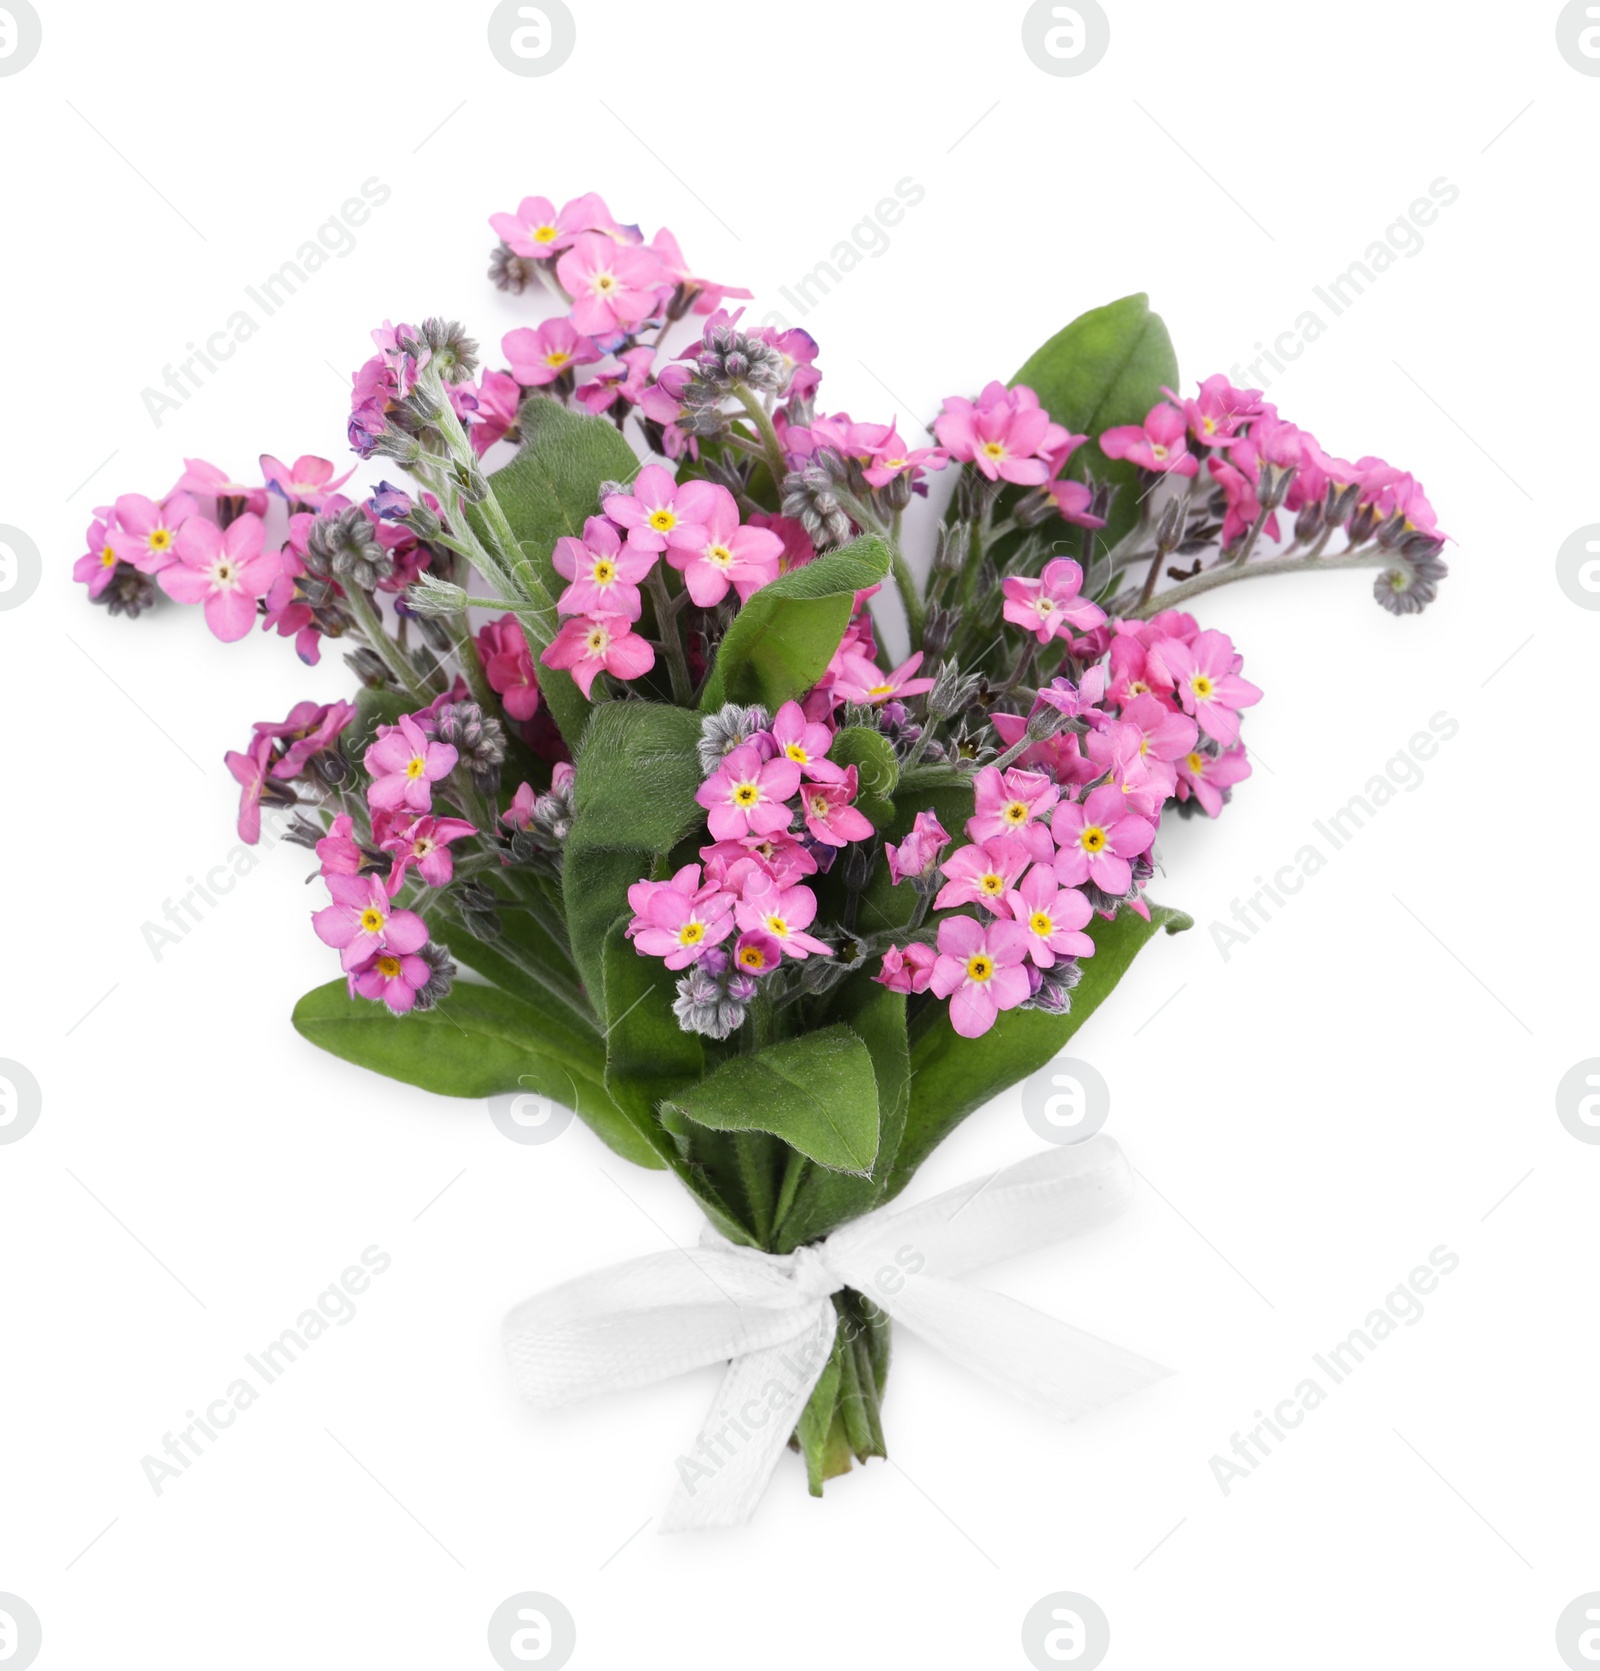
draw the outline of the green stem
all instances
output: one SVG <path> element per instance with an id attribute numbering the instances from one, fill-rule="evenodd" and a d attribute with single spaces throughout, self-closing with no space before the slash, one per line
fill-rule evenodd
<path id="1" fill-rule="evenodd" d="M 353 582 L 345 590 L 345 599 L 366 643 L 378 656 L 403 690 L 424 705 L 429 699 L 415 672 L 385 629 L 371 597 Z"/>
<path id="2" fill-rule="evenodd" d="M 657 620 L 668 665 L 674 702 L 681 707 L 693 706 L 694 693 L 677 617 L 678 612 L 668 591 L 664 572 L 665 562 L 658 562 L 651 568 L 648 583 L 655 605 Z"/>
<path id="3" fill-rule="evenodd" d="M 787 472 L 784 454 L 769 413 L 754 393 L 741 383 L 734 383 L 733 392 L 761 438 L 762 446 L 775 489 L 781 491 L 783 481 Z"/>
<path id="4" fill-rule="evenodd" d="M 1149 619 L 1154 612 L 1174 607 L 1192 598 L 1235 581 L 1298 572 L 1343 570 L 1385 566 L 1392 561 L 1391 555 L 1380 550 L 1364 550 L 1358 554 L 1342 553 L 1329 559 L 1302 556 L 1270 558 L 1242 567 L 1235 564 L 1222 565 L 1181 583 L 1131 612 L 1129 619 Z"/>

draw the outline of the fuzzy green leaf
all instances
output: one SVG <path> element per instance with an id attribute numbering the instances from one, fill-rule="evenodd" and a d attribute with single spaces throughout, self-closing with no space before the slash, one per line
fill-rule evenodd
<path id="1" fill-rule="evenodd" d="M 1107 428 L 1142 423 L 1151 407 L 1162 401 L 1162 387 L 1178 387 L 1178 365 L 1170 338 L 1161 317 L 1151 312 L 1147 296 L 1140 292 L 1079 316 L 1034 353 L 1011 380 L 1032 388 L 1054 421 L 1091 439 L 1072 456 L 1066 475 L 1081 482 L 1090 470 L 1097 480 L 1118 485 L 1107 528 L 1097 537 L 1103 550 L 1112 546 L 1132 528 L 1139 514 L 1136 466 L 1104 457 L 1097 439 Z"/>
<path id="2" fill-rule="evenodd" d="M 760 703 L 773 710 L 808 691 L 826 670 L 847 628 L 855 594 L 884 580 L 890 568 L 889 548 L 878 537 L 866 534 L 761 588 L 739 611 L 722 640 L 700 707 L 712 713 L 725 702 Z"/>
<path id="3" fill-rule="evenodd" d="M 611 1099 L 604 1087 L 604 1051 L 598 1039 L 557 1018 L 551 1007 L 537 1008 L 493 986 L 460 983 L 435 1009 L 396 1017 L 381 1004 L 349 997 L 343 978 L 307 992 L 294 1007 L 293 1024 L 305 1039 L 343 1060 L 436 1094 L 462 1098 L 482 1098 L 529 1088 L 575 1110 L 617 1154 L 644 1167 L 661 1167 L 664 1160 L 648 1137 Z"/>
<path id="4" fill-rule="evenodd" d="M 773 1044 L 755 1053 L 730 1059 L 706 1078 L 669 1100 L 671 1113 L 718 1131 L 762 1131 L 776 1136 L 807 1157 L 835 1170 L 863 1174 L 871 1170 L 879 1148 L 879 1103 L 872 1054 L 850 1027 L 838 1025 Z"/>
<path id="5" fill-rule="evenodd" d="M 1018 1009 L 1002 1013 L 988 1033 L 977 1039 L 962 1039 L 951 1027 L 947 1004 L 933 1004 L 923 1010 L 912 1030 L 910 1103 L 906 1128 L 888 1194 L 896 1193 L 928 1155 L 965 1117 L 1052 1059 L 1116 986 L 1140 949 L 1163 928 L 1172 934 L 1192 926 L 1192 918 L 1173 909 L 1151 905 L 1151 921 L 1123 908 L 1109 924 L 1097 917 L 1088 931 L 1096 944 L 1095 954 L 1082 960 L 1082 979 L 1073 991 L 1071 1010 L 1063 1016 Z"/>

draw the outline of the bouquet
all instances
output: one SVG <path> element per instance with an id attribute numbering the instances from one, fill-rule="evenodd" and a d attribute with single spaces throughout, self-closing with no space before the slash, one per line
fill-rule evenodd
<path id="1" fill-rule="evenodd" d="M 383 324 L 353 381 L 348 440 L 373 479 L 359 488 L 322 457 L 263 458 L 255 481 L 192 458 L 164 497 L 128 493 L 98 512 L 74 574 L 111 613 L 134 616 L 161 597 L 197 606 L 220 639 L 274 632 L 313 665 L 333 640 L 355 677 L 350 701 L 299 704 L 230 754 L 243 841 L 283 837 L 315 851 L 325 898 L 309 924 L 339 972 L 296 1004 L 293 1024 L 311 1043 L 393 1079 L 461 1098 L 528 1090 L 572 1109 L 627 1161 L 673 1172 L 704 1211 L 717 1244 L 795 1263 L 849 1223 L 881 1212 L 959 1121 L 1054 1058 L 1157 932 L 1189 921 L 1147 897 L 1163 817 L 1218 816 L 1251 771 L 1241 717 L 1260 698 L 1230 637 L 1188 610 L 1226 583 L 1303 570 L 1375 569 L 1378 602 L 1406 615 L 1435 597 L 1445 541 L 1418 481 L 1377 458 L 1336 458 L 1255 392 L 1213 375 L 1184 395 L 1166 328 L 1139 295 L 1081 315 L 1043 345 L 1010 381 L 947 397 L 927 432 L 823 409 L 817 342 L 776 317 L 745 319 L 747 292 L 697 276 L 666 229 L 648 242 L 592 195 L 495 215 L 491 275 L 501 289 L 554 305 L 503 338 L 504 369 L 487 369 L 457 323 Z M 892 1308 L 865 1283 L 817 1287 L 826 1323 L 791 1426 L 812 1487 L 885 1449 L 881 1419 Z M 927 539 L 912 540 L 906 514 L 938 484 L 946 509 Z"/>

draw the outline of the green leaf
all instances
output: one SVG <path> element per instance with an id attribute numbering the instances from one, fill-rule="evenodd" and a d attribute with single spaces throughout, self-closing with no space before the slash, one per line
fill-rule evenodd
<path id="1" fill-rule="evenodd" d="M 1073 991 L 1071 1010 L 1063 1016 L 1019 1009 L 1002 1013 L 988 1033 L 977 1039 L 961 1039 L 950 1026 L 948 1006 L 939 1002 L 924 1009 L 912 1028 L 910 1102 L 906 1128 L 888 1194 L 895 1195 L 943 1138 L 971 1113 L 1052 1059 L 1112 991 L 1140 949 L 1162 928 L 1173 934 L 1193 925 L 1185 913 L 1151 905 L 1151 922 L 1125 908 L 1109 923 L 1097 917 L 1089 930 L 1097 951 L 1082 961 L 1082 979 Z"/>
<path id="2" fill-rule="evenodd" d="M 830 1013 L 862 1040 L 872 1058 L 879 1108 L 879 1147 L 870 1177 L 832 1171 L 793 1156 L 801 1176 L 785 1178 L 790 1199 L 782 1206 L 773 1237 L 772 1251 L 787 1252 L 870 1210 L 886 1193 L 903 1136 L 909 1100 L 910 1067 L 905 1018 L 906 997 L 875 982 L 864 969 L 852 975 L 838 990 Z"/>
<path id="3" fill-rule="evenodd" d="M 600 514 L 599 488 L 608 480 L 631 481 L 640 464 L 614 424 L 604 418 L 573 410 L 545 395 L 525 399 L 519 414 L 524 441 L 514 458 L 490 477 L 491 488 L 545 589 L 555 598 L 565 584 L 550 561 L 556 540 L 564 536 L 581 536 L 585 519 Z M 570 746 L 581 737 L 590 707 L 569 673 L 541 665 L 537 669 L 540 688 L 556 722 Z M 485 532 L 480 512 L 468 513 L 481 538 Z"/>
<path id="4" fill-rule="evenodd" d="M 1074 454 L 1066 474 L 1081 481 L 1090 470 L 1097 479 L 1118 485 L 1107 528 L 1097 537 L 1106 550 L 1131 530 L 1139 514 L 1136 466 L 1104 457 L 1097 440 L 1106 428 L 1142 423 L 1151 407 L 1162 401 L 1162 386 L 1177 388 L 1179 376 L 1175 352 L 1162 319 L 1150 311 L 1147 295 L 1140 292 L 1079 316 L 1034 353 L 1011 380 L 1032 388 L 1053 420 L 1091 439 Z"/>
<path id="5" fill-rule="evenodd" d="M 578 751 L 575 814 L 563 857 L 563 892 L 574 959 L 596 1009 L 604 1003 L 603 949 L 615 920 L 627 910 L 627 887 L 651 873 L 654 863 L 703 820 L 705 814 L 693 798 L 702 778 L 697 753 L 700 722 L 696 713 L 668 705 L 618 700 L 597 705 Z"/>
<path id="6" fill-rule="evenodd" d="M 598 1040 L 494 986 L 460 983 L 435 1009 L 396 1017 L 380 1003 L 350 998 L 341 978 L 304 994 L 295 1007 L 292 1024 L 305 1039 L 343 1060 L 436 1094 L 465 1098 L 484 1098 L 520 1089 L 532 1089 L 574 1110 L 618 1155 L 645 1167 L 662 1167 L 664 1160 L 650 1140 L 610 1098 L 604 1087 L 604 1055 Z"/>
<path id="7" fill-rule="evenodd" d="M 725 702 L 760 703 L 773 710 L 810 689 L 826 669 L 840 643 L 851 616 L 855 593 L 883 581 L 890 569 L 889 548 L 875 535 L 864 535 L 765 586 L 744 604 L 723 638 L 701 701 L 702 711 L 713 712 Z"/>
<path id="8" fill-rule="evenodd" d="M 699 1083 L 670 1100 L 672 1112 L 716 1131 L 767 1131 L 825 1167 L 862 1174 L 871 1169 L 879 1147 L 879 1106 L 873 1059 L 866 1045 L 849 1027 L 838 1025 L 772 1044 L 755 1053 L 732 1058 Z"/>
<path id="9" fill-rule="evenodd" d="M 846 727 L 836 733 L 828 752 L 828 760 L 844 769 L 854 764 L 858 772 L 858 793 L 855 805 L 876 827 L 881 828 L 894 817 L 893 797 L 898 779 L 898 762 L 889 740 L 879 732 L 862 727 Z"/>

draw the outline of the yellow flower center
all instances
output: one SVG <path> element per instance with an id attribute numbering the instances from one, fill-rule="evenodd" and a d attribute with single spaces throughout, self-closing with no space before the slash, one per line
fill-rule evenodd
<path id="1" fill-rule="evenodd" d="M 706 559 L 719 568 L 727 568 L 734 561 L 732 551 L 726 546 L 719 544 L 713 544 L 706 548 Z"/>
<path id="2" fill-rule="evenodd" d="M 766 921 L 767 930 L 780 940 L 788 937 L 789 929 L 786 919 L 777 915 L 769 915 Z"/>
<path id="3" fill-rule="evenodd" d="M 799 742 L 790 742 L 785 749 L 786 755 L 790 760 L 803 765 L 807 763 L 809 758 L 807 752 Z"/>
<path id="4" fill-rule="evenodd" d="M 648 520 L 649 527 L 654 531 L 664 533 L 673 529 L 676 525 L 676 516 L 672 510 L 667 508 L 659 508 L 652 513 Z"/>
<path id="5" fill-rule="evenodd" d="M 1144 680 L 1136 680 L 1129 683 L 1128 692 L 1132 696 L 1147 694 L 1150 688 Z"/>
<path id="6" fill-rule="evenodd" d="M 1001 442 L 992 441 L 984 444 L 980 451 L 991 460 L 998 460 L 1005 457 L 1005 447 Z"/>
<path id="7" fill-rule="evenodd" d="M 423 776 L 426 769 L 425 759 L 421 756 L 413 756 L 408 762 L 405 769 L 407 778 L 413 780 Z"/>
<path id="8" fill-rule="evenodd" d="M 869 688 L 866 694 L 870 700 L 878 700 L 893 694 L 895 687 L 891 684 L 883 683 Z"/>
<path id="9" fill-rule="evenodd" d="M 753 970 L 758 971 L 765 967 L 766 959 L 759 947 L 751 945 L 740 951 L 738 955 L 738 960 L 743 967 Z"/>
<path id="10" fill-rule="evenodd" d="M 1205 762 L 1203 756 L 1198 752 L 1191 752 L 1186 757 L 1186 764 L 1191 773 L 1198 776 L 1202 773 Z"/>
<path id="11" fill-rule="evenodd" d="M 536 228 L 533 234 L 534 241 L 543 244 L 548 244 L 554 241 L 558 235 L 558 227 L 547 224 Z"/>
<path id="12" fill-rule="evenodd" d="M 565 365 L 571 358 L 570 354 L 562 350 L 553 350 L 545 356 L 547 366 L 553 369 L 558 369 Z"/>
<path id="13" fill-rule="evenodd" d="M 601 273 L 593 280 L 593 287 L 596 292 L 604 294 L 615 288 L 616 282 L 614 276 L 609 273 Z"/>
<path id="14" fill-rule="evenodd" d="M 159 552 L 168 549 L 172 542 L 172 536 L 169 530 L 162 528 L 157 528 L 151 532 L 147 539 L 147 543 L 150 550 Z"/>
<path id="15" fill-rule="evenodd" d="M 385 922 L 385 916 L 377 907 L 369 906 L 362 913 L 360 921 L 363 931 L 370 934 L 376 934 L 382 930 Z"/>
<path id="16" fill-rule="evenodd" d="M 1004 808 L 1003 816 L 1007 823 L 1014 825 L 1026 824 L 1030 811 L 1027 806 L 1019 801 L 1013 801 Z"/>
<path id="17" fill-rule="evenodd" d="M 586 637 L 586 646 L 592 655 L 602 655 L 609 646 L 609 635 L 603 627 L 595 626 Z"/>
<path id="18" fill-rule="evenodd" d="M 399 959 L 389 954 L 383 954 L 377 960 L 377 970 L 386 977 L 392 979 L 398 977 L 401 972 L 401 964 Z"/>
<path id="19" fill-rule="evenodd" d="M 113 567 L 117 560 L 115 552 L 112 546 L 108 545 L 102 548 L 101 558 L 102 566 L 108 568 Z"/>
<path id="20" fill-rule="evenodd" d="M 610 584 L 616 577 L 615 565 L 606 559 L 599 559 L 593 564 L 592 577 L 595 583 L 604 586 Z"/>
<path id="21" fill-rule="evenodd" d="M 1168 455 L 1168 449 L 1163 445 L 1155 443 L 1152 447 L 1152 455 L 1156 460 L 1161 461 L 1166 459 Z"/>
<path id="22" fill-rule="evenodd" d="M 980 953 L 969 958 L 966 968 L 968 978 L 979 983 L 987 982 L 995 971 L 991 960 L 987 955 Z"/>
<path id="23" fill-rule="evenodd" d="M 810 800 L 810 808 L 812 815 L 820 819 L 825 819 L 830 811 L 829 804 L 826 795 L 817 795 Z"/>
<path id="24" fill-rule="evenodd" d="M 1082 849 L 1087 852 L 1094 853 L 1101 851 L 1107 846 L 1108 839 L 1106 831 L 1101 826 L 1091 825 L 1084 829 L 1079 839 Z"/>
<path id="25" fill-rule="evenodd" d="M 758 804 L 761 798 L 759 786 L 752 782 L 745 782 L 734 787 L 732 798 L 735 804 L 747 808 Z"/>
<path id="26" fill-rule="evenodd" d="M 680 944 L 687 946 L 698 944 L 704 937 L 705 929 L 703 924 L 693 919 L 681 925 L 678 935 Z"/>
<path id="27" fill-rule="evenodd" d="M 1054 931 L 1053 919 L 1047 914 L 1041 911 L 1032 914 L 1029 919 L 1029 926 L 1034 935 L 1047 939 Z"/>
<path id="28" fill-rule="evenodd" d="M 989 897 L 997 897 L 1003 894 L 1005 886 L 1003 877 L 996 873 L 987 873 L 979 879 L 980 890 Z"/>
<path id="29" fill-rule="evenodd" d="M 1195 674 L 1190 682 L 1190 688 L 1194 695 L 1201 700 L 1208 699 L 1213 693 L 1215 688 L 1211 679 L 1203 674 Z"/>

